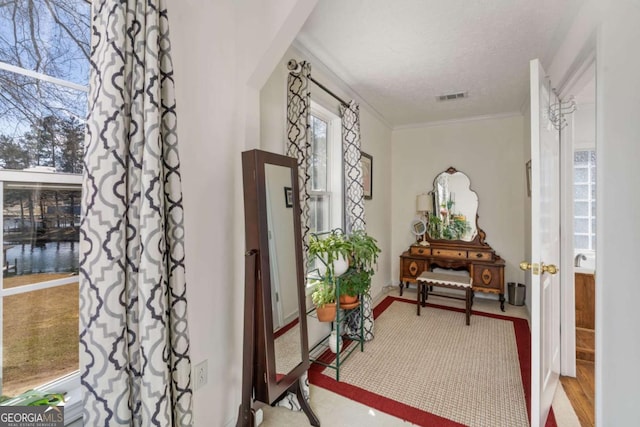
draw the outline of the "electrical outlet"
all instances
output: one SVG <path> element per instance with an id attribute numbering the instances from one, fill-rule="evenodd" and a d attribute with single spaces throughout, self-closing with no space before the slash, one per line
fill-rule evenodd
<path id="1" fill-rule="evenodd" d="M 204 360 L 195 366 L 194 371 L 194 391 L 198 389 L 207 384 L 208 379 L 208 375 L 207 360 Z"/>

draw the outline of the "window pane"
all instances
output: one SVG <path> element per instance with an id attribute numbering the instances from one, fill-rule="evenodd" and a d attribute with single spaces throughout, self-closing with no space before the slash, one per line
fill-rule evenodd
<path id="1" fill-rule="evenodd" d="M 2 395 L 12 396 L 54 380 L 78 370 L 78 285 L 77 276 L 79 265 L 79 234 L 81 185 L 69 185 L 5 182 L 3 186 L 3 263 L 4 269 L 2 283 L 4 289 L 12 289 L 54 280 L 65 280 L 67 284 L 3 297 L 2 326 L 3 341 L 2 354 Z"/>
<path id="2" fill-rule="evenodd" d="M 581 185 L 578 184 L 574 185 L 574 199 L 579 200 L 587 200 L 588 196 L 588 185 Z"/>
<path id="3" fill-rule="evenodd" d="M 574 216 L 587 216 L 589 215 L 588 202 L 575 202 L 574 205 Z"/>
<path id="4" fill-rule="evenodd" d="M 79 186 L 36 185 L 5 182 L 4 187 L 3 228 L 3 256 L 7 274 L 31 278 L 22 285 L 51 280 L 45 273 L 66 273 L 66 277 L 71 273 L 77 273 L 79 266 L 79 234 L 81 191 Z M 3 285 L 7 286 L 6 278 Z"/>
<path id="5" fill-rule="evenodd" d="M 311 191 L 327 191 L 327 172 L 328 160 L 327 129 L 328 126 L 326 122 L 311 115 L 311 128 L 312 132 L 311 151 Z"/>
<path id="6" fill-rule="evenodd" d="M 588 182 L 588 169 L 584 168 L 575 168 L 574 181 L 577 183 L 584 183 Z"/>
<path id="7" fill-rule="evenodd" d="M 589 240 L 588 236 L 582 235 L 574 235 L 574 248 L 577 249 L 589 249 Z"/>
<path id="8" fill-rule="evenodd" d="M 87 110 L 87 94 L 82 92 L 6 71 L 0 70 L 0 155 L 0 167 L 7 169 L 23 169 L 36 166 L 54 167 L 58 172 L 81 173 L 82 163 L 84 136 L 84 122 Z"/>
<path id="9" fill-rule="evenodd" d="M 6 396 L 14 396 L 40 385 L 47 383 L 78 370 L 79 335 L 78 322 L 78 281 L 71 284 L 4 297 L 3 304 L 2 394 Z M 25 276 L 16 276 L 11 278 L 5 278 L 5 287 L 9 281 L 9 287 L 20 286 L 11 282 L 26 280 Z"/>
<path id="10" fill-rule="evenodd" d="M 576 151 L 574 154 L 574 165 L 578 166 L 579 165 L 586 165 L 588 161 L 589 156 L 589 152 L 587 151 Z"/>
<path id="11" fill-rule="evenodd" d="M 89 76 L 90 28 L 90 2 L 86 0 L 31 0 L 29 1 L 12 1 L 0 2 L 0 61 L 5 63 L 83 85 L 87 85 Z"/>
<path id="12" fill-rule="evenodd" d="M 575 220 L 574 218 L 574 232 L 577 233 L 588 233 L 589 231 L 589 220 L 587 219 L 580 219 L 576 218 Z"/>
<path id="13" fill-rule="evenodd" d="M 329 196 L 317 195 L 312 195 L 309 202 L 310 212 L 310 231 L 314 233 L 318 233 L 330 231 L 330 214 L 329 210 L 330 206 L 329 204 L 330 200 Z"/>

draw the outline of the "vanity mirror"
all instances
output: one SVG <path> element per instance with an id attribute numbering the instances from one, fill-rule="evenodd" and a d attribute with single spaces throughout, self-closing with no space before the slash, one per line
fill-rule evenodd
<path id="1" fill-rule="evenodd" d="M 470 187 L 470 180 L 467 175 L 451 167 L 436 176 L 433 182 L 433 189 L 431 193 L 433 206 L 428 219 L 427 236 L 428 240 L 458 240 L 468 242 L 472 241 L 478 237 L 479 233 L 477 222 L 478 196 Z"/>
<path id="2" fill-rule="evenodd" d="M 246 254 L 245 259 L 245 287 L 243 371 L 243 393 L 237 426 L 255 426 L 253 401 L 273 404 L 289 391 L 295 392 L 312 425 L 320 425 L 301 392 L 299 380 L 309 367 L 309 355 L 305 308 L 304 277 L 302 262 L 302 249 L 297 164 L 296 159 L 259 150 L 253 150 L 242 153 L 244 193 Z"/>

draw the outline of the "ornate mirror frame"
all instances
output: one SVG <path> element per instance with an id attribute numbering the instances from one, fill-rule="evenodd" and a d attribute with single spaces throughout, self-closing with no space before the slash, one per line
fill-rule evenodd
<path id="1" fill-rule="evenodd" d="M 440 247 L 447 247 L 449 246 L 453 248 L 466 247 L 472 248 L 477 247 L 485 248 L 490 247 L 485 241 L 486 233 L 479 227 L 478 222 L 479 215 L 476 208 L 475 217 L 475 222 L 476 234 L 470 241 L 450 239 L 435 239 L 430 236 L 428 232 L 425 235 L 425 240 L 431 244 L 436 244 Z M 436 175 L 433 181 L 433 189 L 429 194 L 433 195 L 436 188 L 438 178 L 443 174 L 447 174 L 452 175 L 456 173 L 460 173 L 467 177 L 469 181 L 469 191 L 476 195 L 478 202 L 478 207 L 480 202 L 476 192 L 471 187 L 471 179 L 463 172 L 459 171 L 453 167 L 449 167 L 448 169 Z"/>

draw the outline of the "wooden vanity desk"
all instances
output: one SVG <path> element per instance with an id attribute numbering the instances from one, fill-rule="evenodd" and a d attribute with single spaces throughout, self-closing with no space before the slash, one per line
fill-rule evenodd
<path id="1" fill-rule="evenodd" d="M 485 248 L 472 247 L 460 241 L 457 242 L 433 243 L 429 246 L 413 245 L 400 256 L 400 295 L 402 296 L 404 287 L 411 283 L 417 283 L 417 277 L 424 271 L 432 271 L 435 267 L 451 269 L 467 270 L 472 278 L 472 287 L 473 291 L 497 294 L 499 298 L 501 310 L 504 311 L 504 272 L 505 262 L 487 244 Z"/>
<path id="2" fill-rule="evenodd" d="M 424 244 L 413 244 L 400 257 L 400 295 L 404 294 L 402 289 L 410 283 L 417 283 L 417 277 L 424 271 L 431 271 L 436 267 L 448 269 L 467 270 L 472 278 L 472 290 L 499 295 L 500 307 L 504 312 L 504 274 L 505 262 L 485 240 L 486 234 L 478 225 L 478 196 L 471 188 L 470 180 L 465 174 L 451 167 L 435 177 L 432 191 L 418 196 L 416 203 L 417 209 L 425 214 L 426 220 L 415 220 L 412 226 L 416 235 L 423 233 Z"/>

